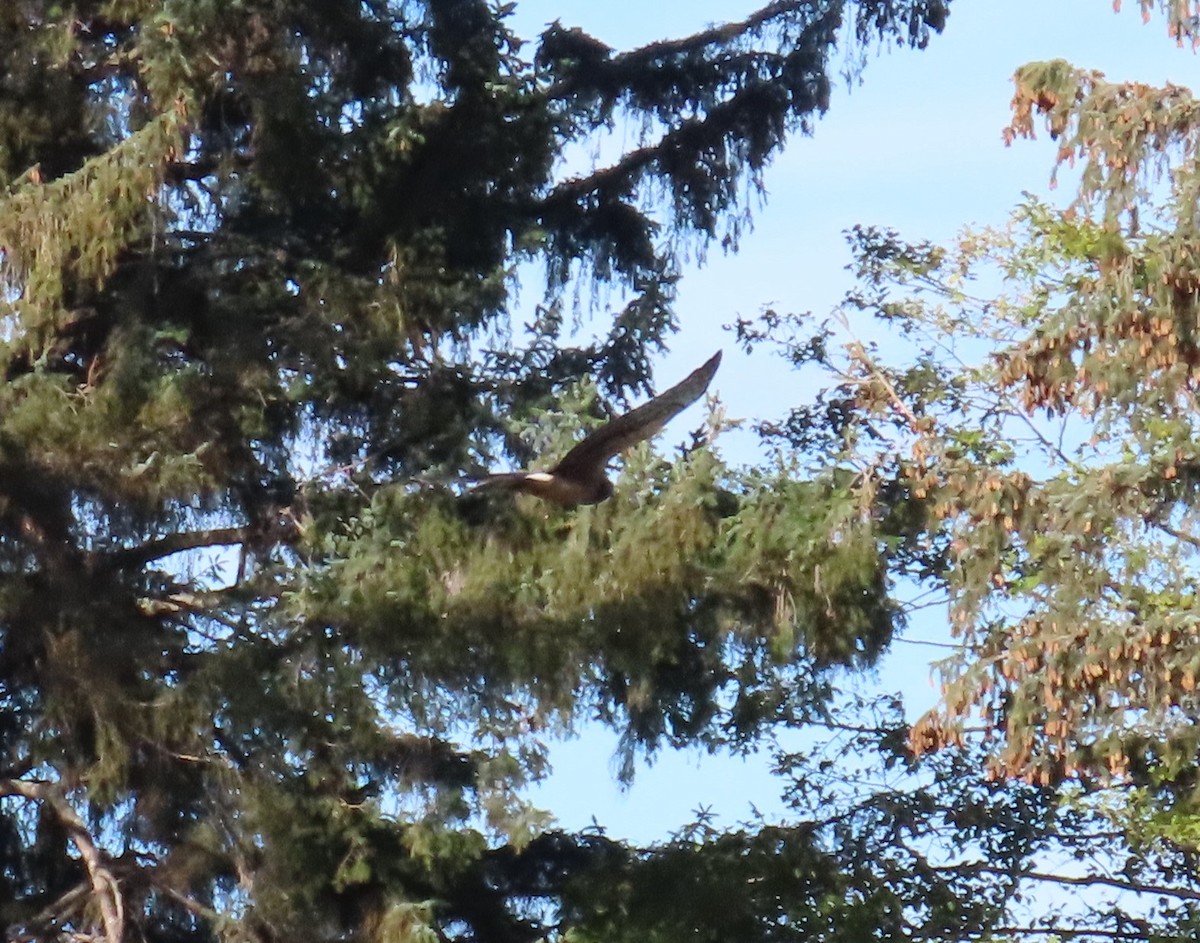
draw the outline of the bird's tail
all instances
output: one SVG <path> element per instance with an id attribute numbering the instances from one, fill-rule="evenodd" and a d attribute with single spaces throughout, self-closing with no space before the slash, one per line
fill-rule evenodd
<path id="1" fill-rule="evenodd" d="M 467 493 L 474 493 L 486 491 L 505 491 L 518 490 L 527 477 L 526 472 L 511 472 L 490 474 L 476 480 L 467 488 Z"/>

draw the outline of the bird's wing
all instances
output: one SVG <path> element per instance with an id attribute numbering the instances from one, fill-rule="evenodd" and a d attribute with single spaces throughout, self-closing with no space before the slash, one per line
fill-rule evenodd
<path id="1" fill-rule="evenodd" d="M 722 359 L 720 350 L 714 356 L 679 383 L 631 411 L 612 420 L 594 431 L 568 452 L 551 471 L 556 474 L 585 479 L 599 473 L 611 458 L 628 448 L 654 435 L 672 418 L 704 394 Z"/>

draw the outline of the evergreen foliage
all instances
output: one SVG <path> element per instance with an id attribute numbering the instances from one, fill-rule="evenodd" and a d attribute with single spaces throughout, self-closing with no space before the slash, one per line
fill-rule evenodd
<path id="1" fill-rule="evenodd" d="M 1083 171 L 1080 203 L 1065 212 L 1030 201 L 1010 231 L 976 233 L 945 249 L 864 227 L 854 234 L 862 281 L 846 312 L 879 314 L 903 343 L 875 346 L 775 315 L 738 328 L 745 345 L 779 342 L 794 363 L 838 368 L 839 386 L 763 431 L 777 447 L 761 468 L 731 468 L 706 435 L 669 462 L 644 445 L 626 456 L 614 499 L 571 511 L 462 491 L 471 475 L 564 452 L 585 427 L 651 390 L 650 361 L 674 332 L 673 295 L 682 252 L 736 246 L 769 160 L 827 108 L 833 68 L 859 69 L 879 45 L 923 46 L 944 25 L 948 0 L 777 0 L 741 20 L 623 52 L 557 22 L 529 44 L 510 31 L 512 7 L 469 0 L 19 0 L 0 10 L 0 920 L 12 940 L 311 941 L 1032 940 L 1193 939 L 1200 928 L 1195 851 L 1195 383 L 1195 103 L 1183 89 L 1117 85 L 1057 61 L 1020 71 L 1011 135 L 1031 135 L 1036 114 Z M 720 830 L 705 818 L 651 848 L 555 828 L 522 791 L 547 772 L 549 744 L 592 723 L 619 732 L 621 776 L 657 749 L 774 749 L 790 818 Z M 895 703 L 861 703 L 839 689 L 848 672 L 872 666 L 906 623 L 898 579 L 945 589 L 963 649 L 946 664 L 947 701 L 912 733 Z M 1194 37 L 1190 3 L 1144 0 L 1183 42 Z M 518 324 L 518 279 L 545 276 L 530 323 Z M 1143 184 L 1168 160 L 1172 190 L 1151 205 Z M 1003 293 L 976 292 L 989 265 L 1005 278 Z M 641 129 L 623 148 L 613 127 Z"/>
<path id="2" fill-rule="evenodd" d="M 557 23 L 528 46 L 506 26 L 510 8 L 472 0 L 23 0 L 0 9 L 0 743 L 0 915 L 11 938 L 191 940 L 673 938 L 693 935 L 695 906 L 738 875 L 796 867 L 825 892 L 787 904 L 769 882 L 706 931 L 772 937 L 810 911 L 843 939 L 844 885 L 809 831 L 746 834 L 643 852 L 612 841 L 550 833 L 519 791 L 544 771 L 546 739 L 595 720 L 622 731 L 624 761 L 667 744 L 751 745 L 770 724 L 799 722 L 823 711 L 834 666 L 870 664 L 886 646 L 897 617 L 887 593 L 883 527 L 861 515 L 844 482 L 794 480 L 787 470 L 744 477 L 700 442 L 674 466 L 643 449 L 630 457 L 615 501 L 571 514 L 463 497 L 442 483 L 565 445 L 581 417 L 650 389 L 649 361 L 675 327 L 671 306 L 680 246 L 735 245 L 763 170 L 790 134 L 807 131 L 827 105 L 837 40 L 922 46 L 947 16 L 944 0 L 779 0 L 738 22 L 621 53 Z M 587 344 L 571 322 L 571 294 L 611 284 L 630 298 Z M 517 274 L 526 262 L 542 266 L 548 284 L 535 321 L 512 323 Z M 644 128 L 636 144 L 585 170 L 563 156 L 593 149 L 617 121 Z M 669 911 L 622 889 L 646 879 L 679 889 Z"/>

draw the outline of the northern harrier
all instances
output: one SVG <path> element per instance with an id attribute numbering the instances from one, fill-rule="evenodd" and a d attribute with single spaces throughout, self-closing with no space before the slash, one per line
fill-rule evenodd
<path id="1" fill-rule="evenodd" d="M 598 503 L 612 496 L 613 486 L 605 473 L 608 462 L 619 453 L 654 435 L 672 418 L 696 400 L 705 392 L 721 361 L 720 351 L 679 383 L 631 411 L 614 419 L 590 433 L 549 470 L 530 472 L 523 471 L 490 475 L 478 485 L 478 489 L 499 489 L 527 493 L 566 507 Z"/>

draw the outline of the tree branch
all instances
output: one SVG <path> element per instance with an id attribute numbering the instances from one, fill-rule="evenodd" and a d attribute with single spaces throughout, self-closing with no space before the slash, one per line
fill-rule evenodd
<path id="1" fill-rule="evenodd" d="M 1155 527 L 1172 537 L 1186 543 L 1195 548 L 1200 548 L 1200 538 L 1181 530 L 1166 522 L 1161 520 L 1154 520 L 1153 522 Z"/>
<path id="2" fill-rule="evenodd" d="M 856 340 L 849 346 L 848 355 L 852 363 L 857 364 L 869 374 L 870 378 L 880 385 L 893 405 L 903 417 L 913 433 L 919 435 L 927 430 L 928 422 L 923 423 L 915 414 L 911 408 L 899 395 L 895 387 L 868 355 L 862 343 Z M 862 382 L 855 377 L 847 377 L 853 382 Z"/>
<path id="3" fill-rule="evenodd" d="M 1041 940 L 1056 938 L 1064 940 L 1076 940 L 1099 939 L 1115 941 L 1122 943 L 1146 943 L 1150 936 L 1147 932 L 1101 930 L 1097 929 L 1056 927 L 1052 928 L 1021 926 L 1003 926 L 990 928 L 992 936 L 1035 937 Z"/>
<path id="4" fill-rule="evenodd" d="M 170 534 L 135 547 L 120 550 L 105 555 L 106 561 L 116 569 L 136 567 L 179 552 L 207 547 L 243 544 L 248 539 L 250 531 L 245 527 L 228 527 Z"/>
<path id="5" fill-rule="evenodd" d="M 80 906 L 90 893 L 90 886 L 88 881 L 84 880 L 69 890 L 30 919 L 27 924 L 32 927 L 45 927 L 64 922 L 76 908 Z"/>
<path id="6" fill-rule="evenodd" d="M 270 544 L 291 542 L 298 534 L 298 527 L 290 517 L 281 516 L 279 522 L 262 526 L 245 526 L 218 528 L 173 533 L 137 546 L 103 553 L 97 555 L 104 563 L 115 569 L 133 568 L 181 552 L 209 547 L 252 544 Z"/>
<path id="7" fill-rule="evenodd" d="M 1110 887 L 1135 893 L 1155 894 L 1189 900 L 1200 900 L 1200 890 L 1149 884 L 1124 879 L 1095 875 L 1073 876 L 1031 871 L 1024 872 L 1021 876 L 1032 880 L 1074 886 L 1088 886 L 1097 885 Z M 995 873 L 1000 869 L 982 868 L 986 873 Z"/>
<path id="8" fill-rule="evenodd" d="M 773 20 L 792 14 L 812 9 L 811 0 L 777 0 L 742 20 L 713 26 L 688 36 L 670 40 L 657 41 L 602 60 L 594 64 L 594 69 L 605 78 L 633 69 L 643 69 L 657 62 L 698 52 L 712 46 L 728 45 L 763 28 Z M 562 100 L 579 91 L 582 83 L 578 75 L 556 81 L 547 91 L 547 97 L 552 100 Z M 590 84 L 594 87 L 598 84 L 594 79 Z"/>
<path id="9" fill-rule="evenodd" d="M 117 882 L 106 864 L 106 854 L 96 844 L 90 832 L 76 811 L 50 781 L 0 780 L 0 797 L 17 796 L 43 803 L 50 808 L 61 823 L 68 831 L 82 859 L 90 880 L 93 897 L 100 908 L 105 938 L 110 943 L 123 943 L 125 923 L 124 902 Z"/>
<path id="10" fill-rule="evenodd" d="M 693 52 L 711 45 L 729 43 L 760 28 L 772 20 L 790 13 L 802 12 L 813 9 L 809 0 L 778 0 L 773 3 L 754 12 L 743 20 L 712 26 L 686 37 L 670 40 L 656 41 L 613 58 L 615 62 L 622 64 L 632 61 L 641 63 L 663 58 L 667 56 Z"/>

